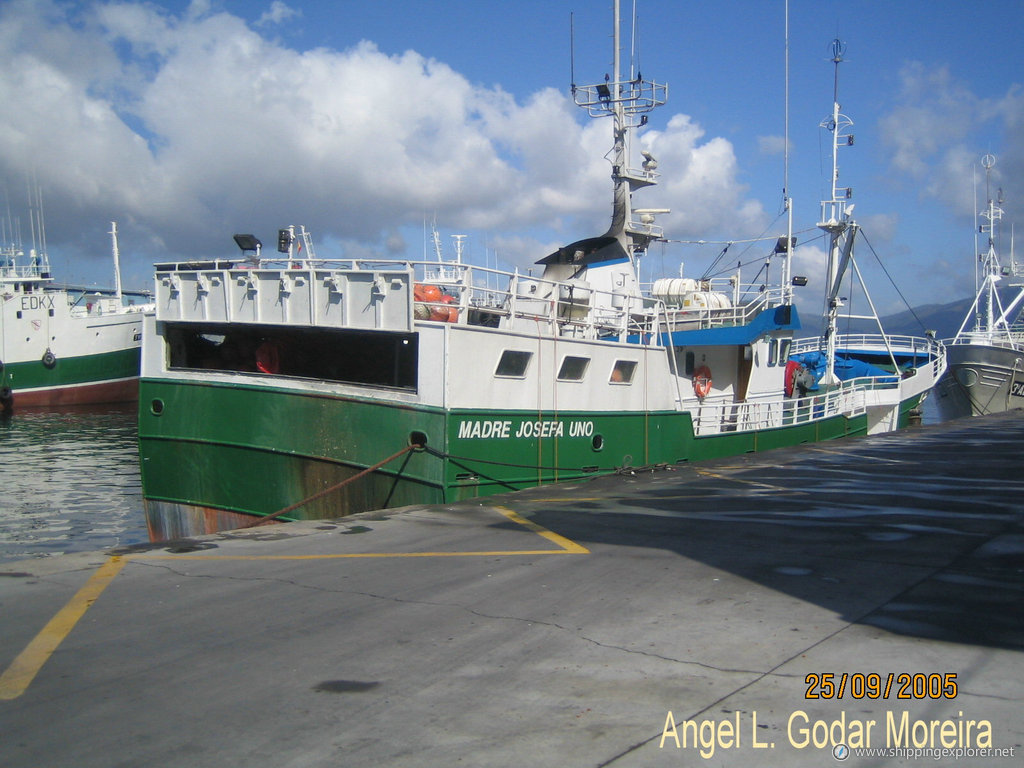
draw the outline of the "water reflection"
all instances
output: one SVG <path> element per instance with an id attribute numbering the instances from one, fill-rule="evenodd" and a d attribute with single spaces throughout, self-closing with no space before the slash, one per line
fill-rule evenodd
<path id="1" fill-rule="evenodd" d="M 3 491 L 0 495 L 0 560 L 47 556 L 77 551 L 90 551 L 148 541 L 143 508 L 137 449 L 137 413 L 135 404 L 39 411 L 19 410 L 13 416 L 0 420 L 0 449 Z"/>

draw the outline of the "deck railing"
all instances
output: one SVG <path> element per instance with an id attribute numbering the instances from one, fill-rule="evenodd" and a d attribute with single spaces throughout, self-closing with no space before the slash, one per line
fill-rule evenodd
<path id="1" fill-rule="evenodd" d="M 835 346 L 838 353 L 842 354 L 846 350 L 866 351 L 881 354 L 888 354 L 889 350 L 899 356 L 910 356 L 915 360 L 926 357 L 930 362 L 930 374 L 936 381 L 946 368 L 946 352 L 945 343 L 932 338 L 903 335 L 883 336 L 879 334 L 850 334 L 837 337 Z M 792 340 L 791 355 L 817 351 L 824 345 L 819 337 Z"/>
<path id="2" fill-rule="evenodd" d="M 970 333 L 944 340 L 945 346 L 951 346 L 980 344 L 1018 351 L 1024 346 L 1024 333 L 1013 332 L 1009 336 L 1003 335 L 999 336 L 982 333 Z"/>
<path id="3" fill-rule="evenodd" d="M 695 434 L 699 436 L 733 432 L 742 433 L 815 422 L 838 415 L 856 416 L 866 412 L 866 392 L 871 389 L 896 387 L 898 383 L 882 384 L 870 378 L 858 378 L 843 383 L 839 386 L 826 392 L 781 401 L 777 399 L 751 400 L 743 402 L 706 400 L 693 410 Z"/>
<path id="4" fill-rule="evenodd" d="M 402 272 L 411 276 L 413 283 L 436 285 L 442 294 L 415 298 L 414 317 L 420 320 L 509 327 L 554 336 L 627 342 L 659 343 L 655 334 L 673 330 L 743 325 L 781 296 L 772 291 L 757 290 L 752 301 L 738 306 L 706 307 L 676 307 L 651 297 L 596 289 L 584 282 L 552 280 L 473 265 L 431 261 L 363 260 L 296 260 L 262 259 L 258 263 L 224 261 L 157 265 L 157 294 L 163 296 L 161 315 L 170 319 L 247 321 L 252 322 L 308 322 L 314 325 L 343 323 L 354 310 L 347 295 L 352 287 L 373 280 L 386 282 Z M 330 293 L 341 297 L 348 310 L 327 315 L 318 307 Z M 408 300 L 408 294 L 377 289 L 377 296 L 386 303 L 392 293 L 396 301 Z M 373 316 L 360 317 L 361 328 Z"/>
<path id="5" fill-rule="evenodd" d="M 880 334 L 847 334 L 836 337 L 836 350 L 848 349 L 885 351 L 890 347 L 896 352 L 901 354 L 916 353 L 923 355 L 940 347 L 942 343 L 930 338 L 905 335 L 896 335 L 884 336 Z M 794 339 L 792 350 L 793 354 L 819 350 L 822 346 L 822 341 L 820 337 Z"/>
<path id="6" fill-rule="evenodd" d="M 434 262 L 409 262 L 419 281 L 436 284 L 456 297 L 459 310 L 458 322 L 474 322 L 480 311 L 504 318 L 526 320 L 546 329 L 550 334 L 580 338 L 634 340 L 638 336 L 674 330 L 745 325 L 766 307 L 781 303 L 782 289 L 763 290 L 757 286 L 742 286 L 738 296 L 755 296 L 750 302 L 717 308 L 673 306 L 648 295 L 640 296 L 599 290 L 573 281 L 550 281 L 542 278 L 469 265 L 458 265 L 459 277 L 455 276 L 451 265 Z"/>

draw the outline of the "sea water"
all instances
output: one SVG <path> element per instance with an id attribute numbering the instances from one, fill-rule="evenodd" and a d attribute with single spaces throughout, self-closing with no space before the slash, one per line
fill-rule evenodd
<path id="1" fill-rule="evenodd" d="M 0 561 L 52 556 L 69 552 L 94 551 L 149 541 L 142 500 L 137 443 L 137 405 L 80 407 L 52 410 L 22 409 L 0 419 Z"/>

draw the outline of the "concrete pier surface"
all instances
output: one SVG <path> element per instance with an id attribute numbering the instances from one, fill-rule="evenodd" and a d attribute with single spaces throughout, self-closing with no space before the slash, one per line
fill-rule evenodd
<path id="1" fill-rule="evenodd" d="M 128 551 L 38 559 L 0 565 L 0 766 L 134 766 L 752 766 L 897 765 L 1018 766 L 1024 759 L 1024 415 L 1016 412 L 911 429 L 897 434 L 833 442 L 623 475 L 440 507 L 407 507 L 332 521 L 273 525 Z"/>

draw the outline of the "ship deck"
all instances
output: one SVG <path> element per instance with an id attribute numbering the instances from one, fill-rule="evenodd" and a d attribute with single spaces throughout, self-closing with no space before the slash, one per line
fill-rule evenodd
<path id="1" fill-rule="evenodd" d="M 1013 750 L 1013 756 L 963 757 L 959 764 L 1018 765 L 1024 741 L 1020 712 L 1024 694 L 1024 482 L 1018 464 L 1024 448 L 1024 412 L 1013 412 L 865 437 L 618 476 L 438 507 L 407 507 L 331 521 L 279 524 L 124 551 L 26 561 L 0 566 L 0 709 L 4 725 L 0 753 L 6 768 L 43 765 L 280 766 L 679 766 L 819 766 L 832 763 L 832 736 L 856 747 L 856 723 L 875 749 L 892 746 L 888 721 L 914 739 L 928 733 L 924 747 L 980 748 L 978 720 L 991 724 L 991 748 Z M 859 765 L 921 765 L 915 757 L 877 756 Z"/>

